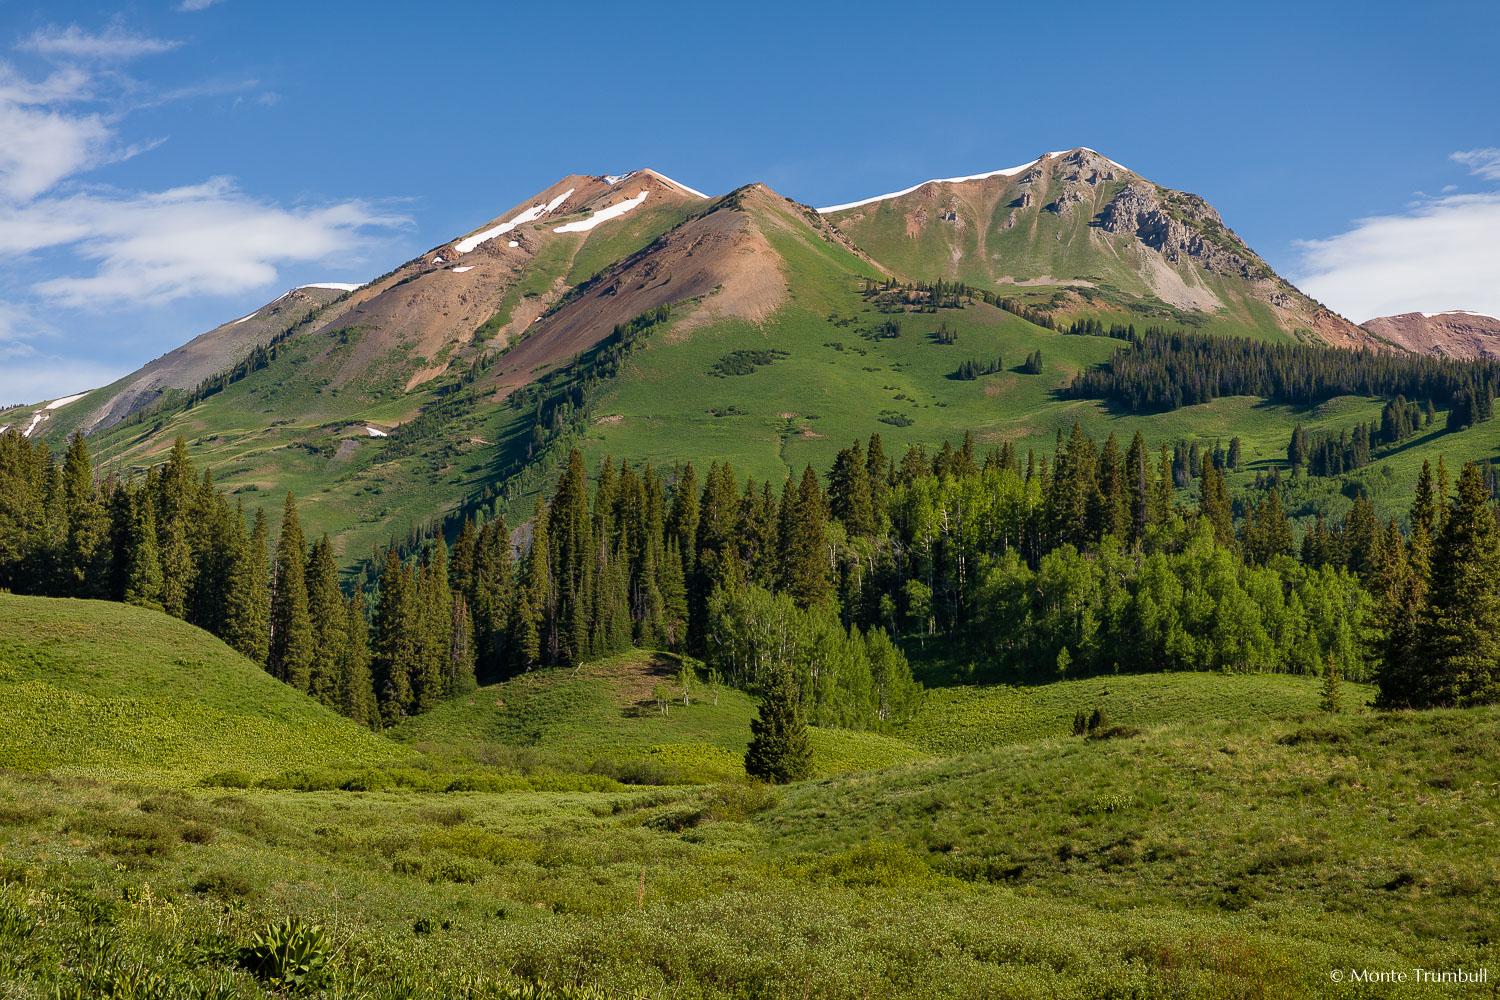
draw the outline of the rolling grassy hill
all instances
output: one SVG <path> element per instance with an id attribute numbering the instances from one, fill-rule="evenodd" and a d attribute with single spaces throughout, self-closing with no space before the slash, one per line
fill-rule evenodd
<path id="1" fill-rule="evenodd" d="M 165 614 L 110 602 L 33 598 L 0 593 L 0 768 L 187 782 L 230 768 L 257 772 L 337 760 L 373 765 L 401 756 L 401 749 L 289 688 L 212 636 Z"/>
<path id="2" fill-rule="evenodd" d="M 1304 711 L 1306 691 L 1271 693 L 1279 679 L 1190 676 L 1151 703 L 1143 688 L 1127 700 L 1141 716 L 1165 720 L 1132 737 L 1101 740 L 1031 734 L 1002 719 L 997 748 L 817 779 L 778 791 L 732 782 L 707 786 L 586 792 L 214 791 L 0 771 L 0 946 L 8 976 L 67 996 L 126 995 L 142 981 L 159 995 L 263 996 L 232 956 L 256 931 L 291 914 L 326 926 L 340 947 L 332 963 L 336 991 L 401 998 L 436 993 L 501 997 L 516 982 L 585 983 L 634 994 L 712 998 L 814 995 L 833 998 L 1343 997 L 1363 994 L 1331 983 L 1330 968 L 1474 968 L 1500 960 L 1485 902 L 1500 886 L 1489 830 L 1500 817 L 1492 745 L 1500 729 L 1494 710 L 1324 716 Z M 614 700 L 639 680 L 618 660 L 572 681 L 551 674 L 532 679 L 533 691 L 485 689 L 546 722 L 542 743 L 584 745 L 596 736 L 619 746 L 632 720 L 573 703 L 604 683 Z M 425 734 L 434 745 L 516 738 L 503 713 L 480 712 L 478 698 L 439 709 Z M 1110 697 L 1139 677 L 1065 682 L 1056 704 Z M 683 709 L 678 738 L 714 740 L 729 733 L 720 718 Z M 1412 985 L 1403 997 L 1468 996 L 1449 987 Z M 1244 710 L 1255 696 L 1276 707 L 1266 715 Z"/>
<path id="3" fill-rule="evenodd" d="M 686 706 L 677 680 L 682 660 L 673 654 L 637 651 L 573 668 L 543 670 L 490 686 L 407 721 L 390 733 L 391 737 L 416 749 L 484 761 L 530 757 L 582 766 L 602 758 L 624 775 L 663 776 L 676 780 L 709 781 L 744 778 L 743 757 L 750 738 L 749 722 L 757 714 L 753 697 L 733 688 L 712 691 L 700 679 L 691 683 Z M 925 752 L 905 741 L 877 733 L 814 728 L 810 731 L 816 773 L 829 774 L 881 766 L 927 756 Z M 661 684 L 673 693 L 664 713 L 653 692 Z M 642 760 L 654 766 L 641 770 Z"/>

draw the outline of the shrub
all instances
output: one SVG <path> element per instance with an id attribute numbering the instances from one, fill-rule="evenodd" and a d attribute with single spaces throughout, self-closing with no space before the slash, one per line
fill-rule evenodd
<path id="1" fill-rule="evenodd" d="M 254 888 L 244 875 L 231 869 L 215 869 L 204 873 L 191 887 L 194 892 L 224 900 L 248 898 L 256 894 Z"/>
<path id="2" fill-rule="evenodd" d="M 252 787 L 255 783 L 254 776 L 245 771 L 231 769 L 214 773 L 202 779 L 201 784 L 207 787 L 246 789 Z"/>
<path id="3" fill-rule="evenodd" d="M 486 872 L 485 867 L 479 862 L 472 859 L 460 857 L 442 857 L 434 860 L 427 870 L 427 881 L 434 883 L 451 883 L 472 884 L 478 882 Z"/>
<path id="4" fill-rule="evenodd" d="M 255 936 L 250 945 L 240 951 L 238 958 L 239 964 L 273 989 L 295 993 L 308 991 L 316 987 L 323 978 L 331 959 L 331 951 L 326 933 L 320 926 L 307 924 L 295 917 L 278 924 L 273 924 Z"/>

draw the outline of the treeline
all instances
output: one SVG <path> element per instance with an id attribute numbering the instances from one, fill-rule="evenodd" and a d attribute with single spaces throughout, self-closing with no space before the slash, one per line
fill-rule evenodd
<path id="1" fill-rule="evenodd" d="M 47 444 L 10 432 L 0 435 L 0 587 L 20 593 L 122 601 L 167 612 L 211 632 L 276 676 L 334 710 L 372 727 L 473 685 L 473 658 L 465 607 L 455 604 L 448 590 L 442 547 L 402 573 L 406 591 L 377 607 L 373 651 L 364 598 L 341 591 L 333 548 L 325 535 L 308 546 L 290 493 L 287 497 L 273 559 L 268 556 L 268 521 L 260 508 L 249 519 L 240 503 L 231 506 L 206 470 L 200 479 L 179 436 L 167 460 L 141 477 L 95 477 L 83 437 L 75 435 L 61 463 L 53 463 Z M 412 679 L 404 689 L 390 679 L 403 671 Z"/>
<path id="2" fill-rule="evenodd" d="M 1374 450 L 1381 446 L 1392 447 L 1408 439 L 1420 430 L 1433 424 L 1435 412 L 1430 399 L 1424 408 L 1398 394 L 1384 406 L 1378 428 L 1372 423 L 1357 423 L 1352 432 L 1345 427 L 1336 436 L 1332 431 L 1317 432 L 1310 435 L 1299 422 L 1293 430 L 1287 449 L 1288 460 L 1294 472 L 1304 468 L 1315 476 L 1336 476 L 1365 467 L 1371 462 Z M 1449 426 L 1452 430 L 1453 417 L 1450 410 Z"/>
<path id="3" fill-rule="evenodd" d="M 1306 344 L 1272 343 L 1248 338 L 1222 337 L 1150 329 L 1130 340 L 1131 348 L 1118 350 L 1107 363 L 1077 375 L 1063 394 L 1068 397 L 1106 399 L 1136 412 L 1166 410 L 1207 402 L 1222 396 L 1251 395 L 1289 404 L 1308 405 L 1341 395 L 1352 395 L 1430 400 L 1440 405 L 1466 407 L 1464 418 L 1470 423 L 1486 419 L 1500 373 L 1500 364 L 1492 360 L 1462 361 L 1394 352 L 1356 351 Z"/>

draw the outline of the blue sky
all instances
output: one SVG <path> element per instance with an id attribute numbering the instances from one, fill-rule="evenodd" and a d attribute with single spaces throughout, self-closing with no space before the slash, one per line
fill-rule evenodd
<path id="1" fill-rule="evenodd" d="M 0 0 L 0 403 L 40 400 L 101 384 L 302 282 L 364 280 L 497 215 L 567 173 L 617 173 L 648 165 L 710 194 L 757 180 L 811 205 L 849 201 L 922 181 L 1018 164 L 1046 151 L 1086 144 L 1160 184 L 1201 193 L 1277 269 L 1355 321 L 1394 311 L 1500 307 L 1500 75 L 1493 58 L 1500 4 L 1071 4 L 1058 8 L 980 4 L 419 4 L 198 0 L 109 4 Z"/>

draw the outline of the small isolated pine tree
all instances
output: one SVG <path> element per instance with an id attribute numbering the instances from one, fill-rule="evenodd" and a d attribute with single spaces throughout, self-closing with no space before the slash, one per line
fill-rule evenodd
<path id="1" fill-rule="evenodd" d="M 1087 727 L 1087 732 L 1090 737 L 1096 737 L 1101 735 L 1110 727 L 1110 721 L 1106 711 L 1096 707 L 1088 720 Z"/>
<path id="2" fill-rule="evenodd" d="M 811 772 L 811 749 L 806 726 L 799 709 L 799 691 L 789 668 L 782 667 L 777 670 L 760 704 L 758 717 L 751 722 L 752 738 L 745 757 L 745 768 L 751 776 L 773 783 L 786 783 L 806 778 Z"/>
<path id="3" fill-rule="evenodd" d="M 1329 656 L 1323 668 L 1320 706 L 1320 710 L 1326 713 L 1335 714 L 1340 711 L 1342 694 L 1340 672 L 1332 656 Z"/>

